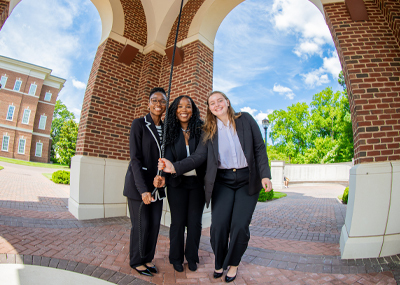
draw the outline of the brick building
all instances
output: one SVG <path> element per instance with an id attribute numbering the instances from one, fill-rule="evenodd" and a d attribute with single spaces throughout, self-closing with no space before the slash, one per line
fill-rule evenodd
<path id="1" fill-rule="evenodd" d="M 340 243 L 342 258 L 380 257 L 400 253 L 400 133 L 400 0 L 309 0 L 320 10 L 332 35 L 344 73 L 350 104 L 353 130 L 355 166 L 350 170 L 350 186 L 345 225 L 342 230 Z M 153 86 L 168 87 L 171 48 L 173 44 L 181 0 L 97 0 L 92 2 L 96 7 L 102 21 L 102 35 L 89 78 L 81 112 L 76 154 L 72 161 L 69 209 L 78 219 L 90 219 L 126 215 L 126 199 L 122 195 L 123 183 L 129 157 L 129 132 L 132 119 L 145 115 L 148 99 L 147 94 Z M 212 90 L 213 72 L 214 40 L 219 27 L 225 16 L 244 0 L 184 0 L 178 40 L 178 63 L 175 67 L 171 95 L 190 95 L 203 113 L 207 109 L 204 103 L 208 92 Z M 0 0 L 1 22 L 7 19 L 16 5 L 22 0 Z M 168 214 L 162 222 L 168 225 Z"/>
<path id="2" fill-rule="evenodd" d="M 59 78 L 52 75 L 50 69 L 24 62 L 2 56 L 0 56 L 0 76 L 1 80 L 0 99 L 0 156 L 5 157 L 38 162 L 49 162 L 51 141 L 50 132 L 55 104 L 59 93 L 63 86 L 65 79 Z"/>

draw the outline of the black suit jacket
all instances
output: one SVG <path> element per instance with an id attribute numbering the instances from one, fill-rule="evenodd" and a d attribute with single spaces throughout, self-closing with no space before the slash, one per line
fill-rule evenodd
<path id="1" fill-rule="evenodd" d="M 182 160 L 187 158 L 187 153 L 185 140 L 183 132 L 179 132 L 180 134 L 176 141 L 172 144 L 167 145 L 165 151 L 165 156 L 169 161 L 174 162 Z M 204 185 L 204 179 L 206 167 L 205 162 L 196 168 L 196 176 L 199 184 Z M 181 176 L 173 176 L 169 174 L 166 174 L 166 184 L 174 187 L 178 187 L 181 182 Z M 196 142 L 196 139 L 194 137 L 189 139 L 189 150 L 192 155 L 195 151 L 199 142 Z"/>
<path id="2" fill-rule="evenodd" d="M 268 159 L 265 146 L 259 127 L 256 122 L 250 114 L 243 112 L 241 116 L 235 120 L 236 125 L 236 129 L 240 143 L 247 161 L 249 170 L 249 194 L 252 195 L 259 193 L 262 188 L 261 179 L 264 178 L 271 178 L 270 169 L 268 163 Z M 218 129 L 216 134 L 212 140 L 208 140 L 205 144 L 202 139 L 195 153 L 183 160 L 173 163 L 177 176 L 197 167 L 207 160 L 207 163 L 205 179 L 205 187 L 206 203 L 208 208 L 210 202 L 218 167 Z"/>
<path id="3" fill-rule="evenodd" d="M 153 192 L 154 188 L 153 183 L 154 178 L 157 174 L 158 168 L 157 169 L 158 160 L 161 156 L 161 144 L 159 136 L 150 114 L 148 114 L 144 117 L 133 120 L 131 127 L 130 138 L 130 161 L 126 175 L 123 195 L 131 199 L 138 200 L 142 200 L 141 194 L 148 192 Z"/>

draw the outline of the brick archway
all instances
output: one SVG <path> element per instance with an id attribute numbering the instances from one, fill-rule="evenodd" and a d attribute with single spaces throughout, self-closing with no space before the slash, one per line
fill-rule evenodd
<path id="1" fill-rule="evenodd" d="M 341 245 L 342 257 L 347 258 L 375 257 L 396 254 L 400 252 L 400 194 L 400 90 L 400 24 L 397 19 L 400 15 L 400 5 L 397 0 L 309 0 L 317 6 L 324 16 L 333 38 L 345 76 L 352 116 L 356 166 L 350 171 L 350 192 L 346 223 L 342 231 Z M 71 195 L 69 205 L 70 211 L 80 219 L 86 219 L 126 215 L 126 202 L 122 195 L 123 179 L 129 157 L 129 127 L 132 119 L 146 114 L 147 92 L 154 86 L 167 86 L 169 75 L 169 61 L 164 50 L 172 45 L 180 0 L 118 0 L 92 0 L 102 18 L 103 34 L 92 68 L 83 104 L 78 137 L 77 154 L 72 163 Z M 213 65 L 213 46 L 215 35 L 222 20 L 230 11 L 244 0 L 187 0 L 184 7 L 178 46 L 184 51 L 184 62 L 175 68 L 172 94 L 186 94 L 191 95 L 204 113 L 204 99 L 212 87 Z M 0 12 L 7 17 L 19 0 L 0 0 Z M 120 56 L 124 49 L 138 50 L 132 61 L 123 63 Z M 359 11 L 366 11 L 361 17 Z"/>

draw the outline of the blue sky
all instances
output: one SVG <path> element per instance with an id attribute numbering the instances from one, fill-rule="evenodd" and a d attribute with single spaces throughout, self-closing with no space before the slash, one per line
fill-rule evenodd
<path id="1" fill-rule="evenodd" d="M 217 33 L 214 54 L 214 89 L 224 91 L 230 99 L 236 111 L 249 111 L 259 122 L 275 109 L 283 109 L 298 102 L 310 103 L 313 95 L 330 86 L 334 91 L 342 89 L 337 82 L 337 76 L 341 69 L 335 48 L 328 28 L 320 11 L 309 0 L 246 0 L 235 8 L 223 21 Z M 97 10 L 89 0 L 22 0 L 14 10 L 0 32 L 0 54 L 9 57 L 46 67 L 53 70 L 52 74 L 67 79 L 65 86 L 58 97 L 79 118 L 87 81 L 101 35 L 101 22 Z"/>

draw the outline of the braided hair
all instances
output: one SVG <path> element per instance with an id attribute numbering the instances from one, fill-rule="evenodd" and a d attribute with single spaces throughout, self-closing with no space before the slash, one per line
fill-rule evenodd
<path id="1" fill-rule="evenodd" d="M 178 97 L 173 101 L 169 107 L 168 112 L 168 120 L 165 124 L 166 130 L 166 139 L 165 144 L 168 145 L 174 143 L 178 138 L 180 134 L 181 130 L 181 125 L 176 115 L 176 113 L 179 104 L 182 98 L 187 98 L 191 102 L 192 110 L 192 115 L 188 123 L 188 128 L 190 132 L 190 138 L 194 137 L 197 145 L 200 140 L 201 134 L 201 130 L 203 122 L 200 118 L 200 112 L 194 102 L 188 95 L 183 95 Z"/>

